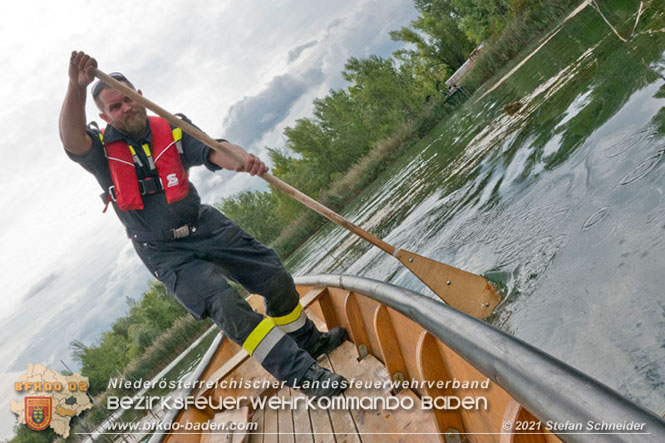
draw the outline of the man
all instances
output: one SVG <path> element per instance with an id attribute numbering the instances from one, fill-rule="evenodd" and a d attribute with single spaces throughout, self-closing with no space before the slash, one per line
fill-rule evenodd
<path id="1" fill-rule="evenodd" d="M 303 311 L 291 276 L 286 272 L 274 251 L 261 244 L 212 207 L 201 204 L 198 193 L 188 179 L 187 171 L 191 166 L 204 165 L 211 171 L 226 168 L 262 176 L 268 169 L 260 159 L 225 141 L 221 143 L 247 160 L 240 166 L 231 158 L 202 144 L 159 117 L 148 117 L 143 106 L 100 81 L 92 87 L 92 95 L 107 126 L 103 132 L 86 125 L 85 107 L 87 86 L 95 79 L 92 71 L 97 65 L 94 59 L 82 52 L 73 51 L 69 66 L 69 83 L 59 120 L 60 137 L 69 157 L 94 175 L 104 191 L 102 197 L 106 206 L 112 204 L 137 253 L 147 267 L 197 320 L 210 317 L 230 339 L 239 344 L 273 376 L 291 386 L 303 386 L 302 391 L 311 396 L 334 396 L 347 387 L 345 378 L 319 366 L 314 359 L 331 351 L 345 340 L 345 329 L 336 328 L 328 333 L 319 332 Z M 254 312 L 249 305 L 227 282 L 224 275 L 265 298 L 268 318 Z M 120 73 L 112 73 L 112 77 L 134 90 L 132 83 Z"/>

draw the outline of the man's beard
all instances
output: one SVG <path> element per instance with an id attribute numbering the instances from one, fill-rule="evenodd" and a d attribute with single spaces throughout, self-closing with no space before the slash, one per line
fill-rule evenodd
<path id="1" fill-rule="evenodd" d="M 137 139 L 142 137 L 145 133 L 147 124 L 147 113 L 145 108 L 142 106 L 138 108 L 134 114 L 126 117 L 122 121 L 118 120 L 113 122 L 113 126 L 122 132 Z"/>

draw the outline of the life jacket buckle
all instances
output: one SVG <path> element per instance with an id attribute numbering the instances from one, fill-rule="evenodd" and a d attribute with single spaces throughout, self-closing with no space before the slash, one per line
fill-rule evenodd
<path id="1" fill-rule="evenodd" d="M 139 190 L 141 195 L 155 194 L 164 190 L 160 179 L 155 177 L 148 177 L 142 180 L 138 180 L 139 186 Z"/>
<path id="2" fill-rule="evenodd" d="M 113 202 L 116 202 L 115 186 L 113 185 L 111 185 L 108 190 L 108 192 Z"/>

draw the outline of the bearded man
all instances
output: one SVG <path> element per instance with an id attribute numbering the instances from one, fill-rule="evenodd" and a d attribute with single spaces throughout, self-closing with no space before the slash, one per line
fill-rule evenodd
<path id="1" fill-rule="evenodd" d="M 339 328 L 321 333 L 303 311 L 292 279 L 273 250 L 261 244 L 214 208 L 201 203 L 198 193 L 188 178 L 189 167 L 202 165 L 213 171 L 225 168 L 257 175 L 263 175 L 269 169 L 259 158 L 226 141 L 221 143 L 247 160 L 244 165 L 194 139 L 159 117 L 148 117 L 145 107 L 99 80 L 92 88 L 92 96 L 107 127 L 102 131 L 86 124 L 85 108 L 87 89 L 94 79 L 93 70 L 97 65 L 95 59 L 82 52 L 74 51 L 71 55 L 68 72 L 69 83 L 59 119 L 60 136 L 67 155 L 95 176 L 102 188 L 105 208 L 112 205 L 138 255 L 149 270 L 197 320 L 208 317 L 232 340 L 240 345 L 274 377 L 290 386 L 309 386 L 302 391 L 311 396 L 335 396 L 347 386 L 345 378 L 316 364 L 317 357 L 334 349 L 345 340 L 346 330 Z M 227 277 L 241 284 L 251 292 L 265 297 L 267 317 L 260 315 L 227 283 Z M 110 76 L 135 90 L 133 84 L 120 72 Z"/>

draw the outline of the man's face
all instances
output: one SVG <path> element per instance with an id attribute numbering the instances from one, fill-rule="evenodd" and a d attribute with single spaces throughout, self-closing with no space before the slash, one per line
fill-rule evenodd
<path id="1" fill-rule="evenodd" d="M 137 137 L 142 137 L 145 132 L 147 123 L 147 113 L 145 107 L 118 91 L 107 87 L 100 92 L 99 98 L 103 106 L 103 112 L 99 115 L 102 119 L 124 133 Z M 140 89 L 137 93 L 141 94 Z"/>

